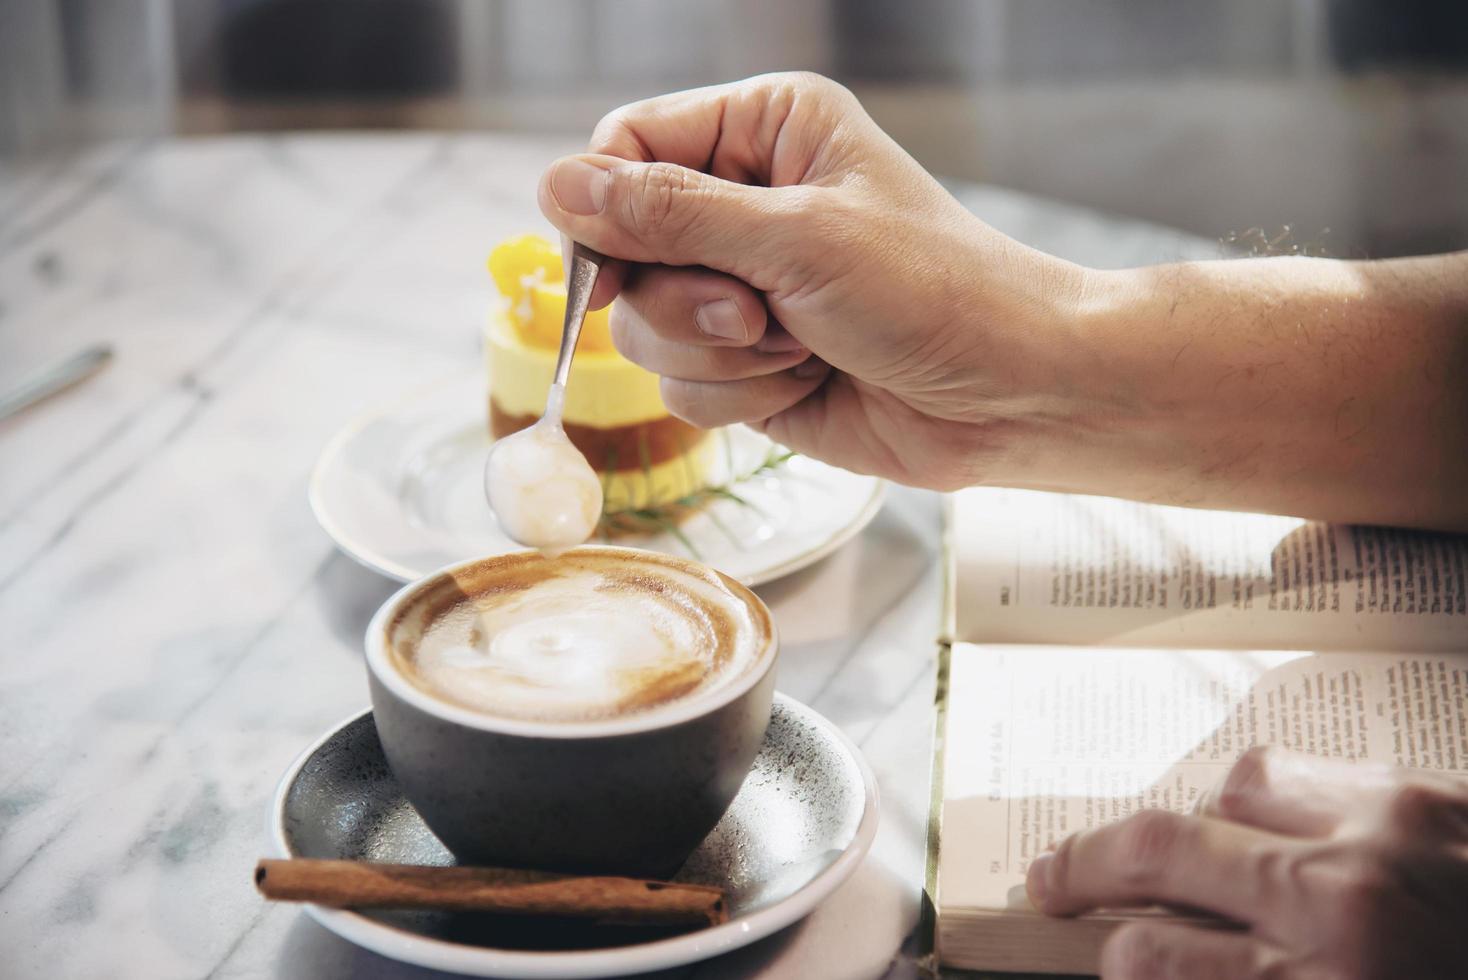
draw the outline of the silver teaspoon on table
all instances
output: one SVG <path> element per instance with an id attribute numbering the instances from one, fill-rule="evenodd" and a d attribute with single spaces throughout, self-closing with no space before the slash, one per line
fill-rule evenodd
<path id="1" fill-rule="evenodd" d="M 109 346 L 97 345 L 86 349 L 59 363 L 47 368 L 0 397 L 0 420 L 17 414 L 45 399 L 87 379 L 99 371 L 111 360 L 113 353 Z"/>

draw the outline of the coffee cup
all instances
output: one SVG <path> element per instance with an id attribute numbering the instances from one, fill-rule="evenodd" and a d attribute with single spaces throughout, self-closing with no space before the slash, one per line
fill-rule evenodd
<path id="1" fill-rule="evenodd" d="M 721 818 L 749 771 L 764 735 L 771 711 L 778 640 L 769 610 L 748 588 L 696 562 L 625 548 L 587 547 L 550 559 L 528 551 L 459 563 L 402 588 L 382 606 L 367 629 L 366 656 L 375 722 L 385 755 L 407 798 L 439 839 L 464 863 L 659 877 L 673 873 Z"/>

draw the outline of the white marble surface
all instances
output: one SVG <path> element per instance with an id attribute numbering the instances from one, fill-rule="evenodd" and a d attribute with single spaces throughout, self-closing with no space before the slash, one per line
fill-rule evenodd
<path id="1" fill-rule="evenodd" d="M 535 174 L 568 143 L 479 135 L 318 135 L 115 144 L 24 171 L 0 171 L 0 389 L 90 343 L 110 342 L 118 357 L 100 377 L 0 425 L 0 857 L 0 970 L 5 977 L 422 977 L 425 973 L 352 948 L 288 906 L 266 906 L 250 883 L 276 777 L 304 744 L 367 700 L 359 642 L 368 616 L 394 586 L 335 553 L 306 507 L 305 479 L 322 444 L 348 418 L 477 357 L 477 322 L 489 288 L 482 261 L 494 241 L 541 223 L 533 201 Z M 877 847 L 856 877 L 804 923 L 746 950 L 672 976 L 909 977 L 918 971 L 911 955 L 923 861 L 938 590 L 938 501 L 933 495 L 900 489 L 861 538 L 818 566 L 762 589 L 785 637 L 778 686 L 834 719 L 860 744 L 880 778 L 884 807 Z M 1034 245 L 1094 264 L 1119 265 L 1218 252 L 1212 244 L 999 191 L 968 188 L 963 199 L 998 227 Z"/>

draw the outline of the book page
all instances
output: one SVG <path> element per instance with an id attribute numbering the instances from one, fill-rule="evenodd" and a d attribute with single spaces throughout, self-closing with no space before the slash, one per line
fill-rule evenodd
<path id="1" fill-rule="evenodd" d="M 1371 761 L 1458 773 L 1468 772 L 1468 655 L 1113 649 L 958 644 L 951 650 L 938 879 L 940 911 L 954 907 L 1029 910 L 1022 883 L 1031 860 L 1067 835 L 1152 807 L 1184 812 L 1223 779 L 1232 763 L 1252 745 L 1269 744 L 1350 761 Z"/>
<path id="2" fill-rule="evenodd" d="M 951 506 L 953 640 L 973 642 L 1021 642 L 1250 648 L 1468 650 L 1468 536 L 1325 524 L 1293 518 L 1158 506 L 1107 498 L 982 488 L 955 493 Z"/>

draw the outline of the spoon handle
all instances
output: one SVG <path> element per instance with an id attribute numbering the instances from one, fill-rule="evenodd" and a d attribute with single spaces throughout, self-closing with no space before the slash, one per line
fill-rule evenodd
<path id="1" fill-rule="evenodd" d="M 98 371 L 112 359 L 112 349 L 105 345 L 97 345 L 86 349 L 61 363 L 52 366 L 30 379 L 15 389 L 0 396 L 0 419 L 19 413 L 40 401 L 85 379 Z"/>
<path id="2" fill-rule="evenodd" d="M 579 243 L 573 243 L 563 333 L 553 380 L 553 388 L 558 387 L 563 390 L 567 381 L 573 355 L 589 306 L 591 296 L 603 259 L 601 255 Z"/>

